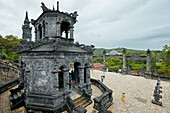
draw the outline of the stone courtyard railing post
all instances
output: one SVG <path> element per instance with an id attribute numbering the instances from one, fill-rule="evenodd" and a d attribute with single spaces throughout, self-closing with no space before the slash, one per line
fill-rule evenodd
<path id="1" fill-rule="evenodd" d="M 126 50 L 124 48 L 123 53 L 123 67 L 122 74 L 124 74 L 125 76 L 126 72 Z"/>
<path id="2" fill-rule="evenodd" d="M 103 68 L 103 72 L 106 72 L 106 51 L 104 49 L 103 54 L 103 61 L 104 67 Z"/>
<path id="3" fill-rule="evenodd" d="M 151 73 L 150 60 L 151 51 L 148 49 L 146 55 L 147 53 L 147 67 L 146 76 L 150 78 L 151 77 Z"/>

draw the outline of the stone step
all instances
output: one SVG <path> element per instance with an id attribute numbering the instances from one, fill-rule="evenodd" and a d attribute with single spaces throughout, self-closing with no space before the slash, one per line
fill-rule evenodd
<path id="1" fill-rule="evenodd" d="M 70 96 L 73 101 L 81 97 L 81 95 L 77 93 L 72 93 L 74 94 L 70 94 Z"/>
<path id="2" fill-rule="evenodd" d="M 82 96 L 72 101 L 76 104 L 79 103 L 83 100 L 84 100 L 84 96 L 83 98 Z"/>
<path id="3" fill-rule="evenodd" d="M 85 108 L 86 107 L 90 104 L 90 103 L 86 101 L 86 102 L 81 106 Z"/>
<path id="4" fill-rule="evenodd" d="M 75 107 L 77 108 L 81 106 L 86 102 L 88 102 L 84 99 L 82 100 L 77 103 L 74 103 L 77 105 Z"/>

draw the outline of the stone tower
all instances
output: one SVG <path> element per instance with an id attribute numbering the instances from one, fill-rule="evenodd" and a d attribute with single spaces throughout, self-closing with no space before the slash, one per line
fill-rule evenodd
<path id="1" fill-rule="evenodd" d="M 23 39 L 25 39 L 21 41 L 22 46 L 18 46 L 18 53 L 20 57 L 20 86 L 24 86 L 24 91 L 26 99 L 25 104 L 27 110 L 32 109 L 30 110 L 35 110 L 39 109 L 41 111 L 57 112 L 66 108 L 67 108 L 71 111 L 74 111 L 75 107 L 71 100 L 70 93 L 72 92 L 76 92 L 80 94 L 85 96 L 88 102 L 91 102 L 91 96 L 92 92 L 90 78 L 90 57 L 93 53 L 94 47 L 93 45 L 89 45 L 79 44 L 78 42 L 74 42 L 74 38 L 73 33 L 74 29 L 74 25 L 77 21 L 76 18 L 78 15 L 76 11 L 73 13 L 61 12 L 59 9 L 59 3 L 57 6 L 57 11 L 53 8 L 52 10 L 46 7 L 44 3 L 40 3 L 43 5 L 41 7 L 43 11 L 42 13 L 36 20 L 32 19 L 31 20 L 32 25 L 35 27 L 35 41 L 31 41 L 31 27 L 29 26 L 29 22 L 27 12 L 23 27 Z M 72 88 L 69 87 L 70 79 L 72 82 Z M 73 76 L 69 76 L 69 72 L 71 72 Z M 74 69 L 71 68 L 71 65 L 73 65 Z"/>
<path id="2" fill-rule="evenodd" d="M 25 20 L 24 21 L 24 25 L 22 27 L 23 34 L 22 35 L 23 40 L 26 40 L 31 41 L 32 37 L 31 30 L 32 32 L 32 27 L 30 27 L 30 22 L 28 18 L 28 12 L 26 12 Z"/>

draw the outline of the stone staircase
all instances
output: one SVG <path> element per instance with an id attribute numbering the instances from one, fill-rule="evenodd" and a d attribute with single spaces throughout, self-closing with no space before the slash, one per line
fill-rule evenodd
<path id="1" fill-rule="evenodd" d="M 86 99 L 86 98 L 76 92 L 75 92 L 70 95 L 70 96 L 72 100 L 75 104 L 75 108 L 77 109 L 79 107 L 83 107 L 84 108 L 90 104 Z"/>

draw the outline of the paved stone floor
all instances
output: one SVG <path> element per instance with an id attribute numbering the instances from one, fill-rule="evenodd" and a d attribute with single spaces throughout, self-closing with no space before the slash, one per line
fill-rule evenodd
<path id="1" fill-rule="evenodd" d="M 152 98 L 153 100 L 153 95 L 154 89 L 156 85 L 157 81 L 156 80 L 146 79 L 142 77 L 138 77 L 129 75 L 123 75 L 115 73 L 107 72 L 106 71 L 105 76 L 106 76 L 103 83 L 109 88 L 113 90 L 113 106 L 109 109 L 111 109 L 113 113 L 170 113 L 170 82 L 162 81 L 161 80 L 162 92 L 162 100 L 163 105 L 162 107 L 151 103 Z M 100 79 L 101 76 L 103 72 L 95 70 L 94 69 L 92 73 L 91 71 L 91 78 Z M 124 104 L 121 100 L 121 96 L 123 92 L 124 92 L 126 96 L 125 98 L 125 102 Z M 97 92 L 94 93 L 98 94 Z M 94 89 L 93 86 L 92 89 Z M 90 111 L 93 112 L 93 110 Z"/>
<path id="2" fill-rule="evenodd" d="M 4 92 L 5 93 L 0 94 L 0 113 L 26 113 L 25 108 L 23 107 L 21 107 L 12 111 L 10 109 L 10 103 L 9 99 L 10 91 L 8 90 Z M 18 87 L 18 85 L 12 88 L 10 89 L 14 89 Z"/>

